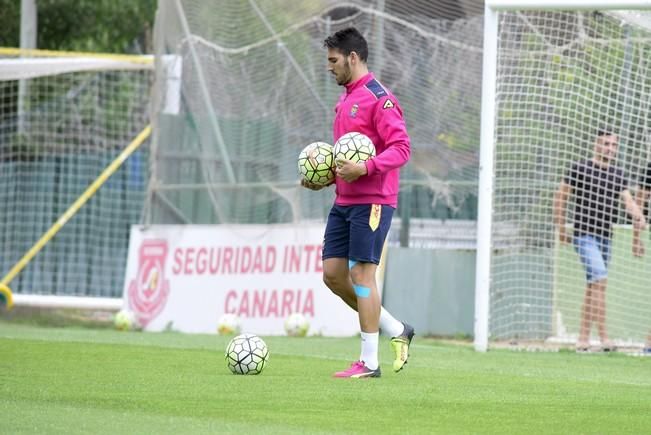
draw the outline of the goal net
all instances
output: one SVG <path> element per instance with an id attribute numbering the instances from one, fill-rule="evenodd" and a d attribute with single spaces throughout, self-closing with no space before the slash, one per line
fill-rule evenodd
<path id="1" fill-rule="evenodd" d="M 1 48 L 0 53 L 0 201 L 0 273 L 4 276 L 30 249 L 149 122 L 148 108 L 153 77 L 153 57 L 88 54 Z M 106 183 L 42 250 L 10 284 L 14 294 L 110 297 L 121 296 L 130 225 L 140 220 L 146 183 L 148 151 L 142 146 Z"/>
<path id="2" fill-rule="evenodd" d="M 169 55 L 170 62 L 160 62 L 157 69 L 156 103 L 157 129 L 152 188 L 147 217 L 150 223 L 284 223 L 324 219 L 333 199 L 333 188 L 310 193 L 298 184 L 297 156 L 303 147 L 318 140 L 332 144 L 333 107 L 342 89 L 337 86 L 328 70 L 323 40 L 333 32 L 349 26 L 357 26 L 369 42 L 369 69 L 398 97 L 404 110 L 413 150 L 411 163 L 402 172 L 400 209 L 395 218 L 432 219 L 475 219 L 476 205 L 482 41 L 482 6 L 472 1 L 407 2 L 315 0 L 292 3 L 276 0 L 248 0 L 226 1 L 186 0 L 159 3 L 155 40 L 157 55 Z"/>
<path id="3" fill-rule="evenodd" d="M 555 340 L 561 343 L 574 343 L 580 338 L 582 319 L 591 327 L 591 344 L 596 345 L 611 340 L 620 346 L 641 344 L 651 327 L 651 258 L 633 256 L 631 218 L 620 198 L 625 186 L 634 196 L 651 155 L 651 13 L 642 11 L 583 10 L 579 11 L 535 11 L 530 7 L 525 10 L 507 10 L 498 12 L 492 206 L 489 335 L 492 340 Z M 586 260 L 595 248 L 586 245 L 585 236 L 596 234 L 609 240 L 609 232 L 612 238 L 606 278 L 595 260 Z M 567 244 L 559 242 L 559 225 L 554 224 L 554 197 L 563 208 L 557 212 L 556 223 L 563 223 L 574 242 Z M 618 141 L 617 154 L 609 165 L 605 165 L 604 140 Z M 567 202 L 560 201 L 559 190 L 562 184 L 569 186 Z M 582 260 L 592 263 L 588 278 Z M 605 287 L 605 299 L 599 299 L 599 287 Z M 599 137 L 600 129 L 611 134 Z M 648 242 L 648 231 L 641 236 Z"/>

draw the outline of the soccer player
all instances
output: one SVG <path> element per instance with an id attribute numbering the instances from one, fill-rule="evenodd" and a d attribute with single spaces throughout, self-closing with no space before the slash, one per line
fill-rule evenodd
<path id="1" fill-rule="evenodd" d="M 622 171 L 613 164 L 616 157 L 618 146 L 618 136 L 608 131 L 599 131 L 595 140 L 592 159 L 578 161 L 573 164 L 561 183 L 554 197 L 554 222 L 557 227 L 561 244 L 572 242 L 585 269 L 587 283 L 581 313 L 579 336 L 576 345 L 576 350 L 581 352 L 589 350 L 589 336 L 592 323 L 596 324 L 603 351 L 614 350 L 614 345 L 608 338 L 606 327 L 606 301 L 607 269 L 611 254 L 612 224 L 616 221 L 618 206 L 621 200 L 633 220 L 634 228 L 643 229 L 646 224 L 644 217 L 629 190 L 628 184 Z M 566 205 L 570 195 L 574 196 L 574 233 L 572 238 L 567 234 L 565 226 Z"/>
<path id="2" fill-rule="evenodd" d="M 391 346 L 395 354 L 393 369 L 397 372 L 403 368 L 409 356 L 409 347 L 415 331 L 411 326 L 395 319 L 381 305 L 375 277 L 383 246 L 397 202 L 399 186 L 399 168 L 408 162 L 410 155 L 410 143 L 400 106 L 396 98 L 367 70 L 368 49 L 366 39 L 354 28 L 345 28 L 326 38 L 323 45 L 327 50 L 328 71 L 333 74 L 337 84 L 346 87 L 335 107 L 334 141 L 349 132 L 359 132 L 369 137 L 375 145 L 376 157 L 365 162 L 354 163 L 348 160 L 338 160 L 336 171 L 336 198 L 327 220 L 322 255 L 325 284 L 348 305 L 358 312 L 361 331 L 361 356 L 346 370 L 335 373 L 334 377 L 351 378 L 380 377 L 381 373 L 378 361 L 378 349 L 379 329 L 391 337 Z M 317 190 L 322 187 L 303 180 L 304 187 Z"/>
<path id="3" fill-rule="evenodd" d="M 639 208 L 644 211 L 649 205 L 649 198 L 651 195 L 651 162 L 649 162 L 636 194 L 636 202 Z M 640 257 L 645 254 L 645 250 L 644 245 L 640 237 L 641 230 L 634 227 L 633 236 L 633 254 Z M 646 355 L 651 355 L 651 330 L 647 337 L 645 346 L 642 352 Z"/>

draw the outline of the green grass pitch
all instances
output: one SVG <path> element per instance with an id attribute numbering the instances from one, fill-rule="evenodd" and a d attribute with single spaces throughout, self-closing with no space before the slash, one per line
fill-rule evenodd
<path id="1" fill-rule="evenodd" d="M 359 339 L 264 337 L 270 349 L 270 362 L 260 376 L 233 376 L 225 366 L 223 353 L 229 338 L 212 335 L 187 335 L 176 333 L 123 333 L 107 330 L 42 327 L 0 322 L 0 433 L 96 434 L 265 433 L 334 433 L 369 434 L 452 433 L 648 433 L 651 427 L 651 358 L 635 358 L 619 354 L 578 355 L 571 352 L 542 353 L 493 350 L 483 354 L 474 352 L 470 346 L 447 344 L 417 337 L 406 369 L 397 375 L 391 371 L 388 341 L 381 340 L 382 378 L 359 380 L 330 378 L 332 373 L 345 367 L 359 352 Z"/>

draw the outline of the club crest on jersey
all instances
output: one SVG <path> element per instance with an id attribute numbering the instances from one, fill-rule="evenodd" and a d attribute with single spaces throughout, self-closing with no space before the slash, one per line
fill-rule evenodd
<path id="1" fill-rule="evenodd" d="M 351 108 L 350 111 L 349 116 L 353 118 L 355 118 L 359 110 L 359 108 L 358 104 L 354 104 Z"/>

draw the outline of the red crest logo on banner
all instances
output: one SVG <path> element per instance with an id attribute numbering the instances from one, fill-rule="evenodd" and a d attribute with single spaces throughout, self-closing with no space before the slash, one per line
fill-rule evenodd
<path id="1" fill-rule="evenodd" d="M 165 266 L 168 250 L 167 241 L 163 240 L 144 240 L 139 251 L 139 264 L 136 278 L 132 280 L 129 286 L 129 304 L 138 319 L 140 325 L 144 327 L 160 313 L 166 304 L 169 293 L 169 280 L 165 279 Z"/>

